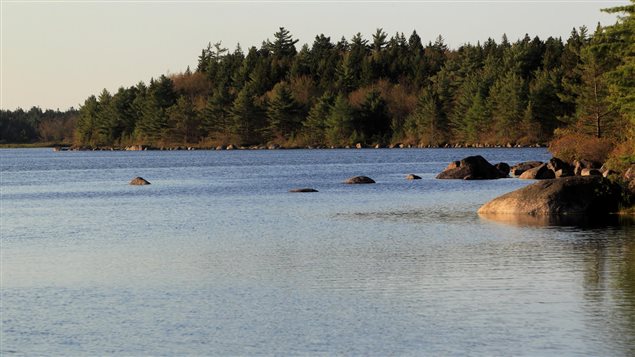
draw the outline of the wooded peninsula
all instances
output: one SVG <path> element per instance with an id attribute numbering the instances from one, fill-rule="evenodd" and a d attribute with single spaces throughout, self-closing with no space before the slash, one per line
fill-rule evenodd
<path id="1" fill-rule="evenodd" d="M 178 147 L 214 148 L 218 145 L 304 147 L 386 146 L 400 144 L 422 147 L 465 145 L 506 146 L 548 144 L 563 157 L 583 157 L 603 161 L 610 156 L 616 165 L 635 162 L 635 3 L 603 11 L 621 14 L 616 24 L 590 30 L 584 27 L 573 29 L 566 40 L 550 37 L 545 40 L 527 35 L 511 43 L 505 35 L 498 41 L 491 39 L 450 50 L 441 36 L 425 44 L 415 30 L 407 38 L 402 32 L 390 36 L 379 28 L 368 40 L 359 33 L 348 39 L 333 40 L 323 34 L 316 36 L 312 44 L 296 48 L 297 41 L 287 29 L 281 28 L 259 47 L 227 49 L 219 42 L 210 44 L 201 51 L 197 67 L 175 75 L 163 76 L 111 93 L 105 89 L 98 95 L 89 96 L 78 110 L 72 109 L 64 112 L 38 109 L 2 111 L 0 121 L 0 144 L 45 142 L 95 148 L 141 145 L 159 148 Z"/>

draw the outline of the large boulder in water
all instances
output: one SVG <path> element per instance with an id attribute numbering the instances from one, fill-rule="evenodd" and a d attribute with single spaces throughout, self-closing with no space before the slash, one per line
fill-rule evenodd
<path id="1" fill-rule="evenodd" d="M 467 157 L 458 162 L 452 162 L 444 171 L 437 175 L 436 179 L 469 179 L 473 180 L 486 179 L 497 179 L 507 177 L 503 173 L 481 156 L 479 155 Z"/>
<path id="2" fill-rule="evenodd" d="M 368 177 L 364 176 L 354 176 L 356 177 L 352 177 L 346 180 L 344 183 L 349 184 L 372 184 L 376 182 L 372 179 Z"/>
<path id="3" fill-rule="evenodd" d="M 479 214 L 489 215 L 512 214 L 539 215 L 592 215 L 613 213 L 618 211 L 622 191 L 620 186 L 602 177 L 588 176 L 590 177 L 573 176 L 563 178 L 540 181 L 536 183 L 506 194 L 492 200 L 485 204 L 478 210 Z"/>
<path id="4" fill-rule="evenodd" d="M 150 182 L 141 177 L 135 177 L 135 178 L 131 180 L 129 184 L 132 185 L 150 185 Z"/>

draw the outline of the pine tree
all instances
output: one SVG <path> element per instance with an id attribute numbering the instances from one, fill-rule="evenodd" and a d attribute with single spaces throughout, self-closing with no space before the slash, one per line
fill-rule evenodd
<path id="1" fill-rule="evenodd" d="M 310 144 L 317 145 L 323 144 L 325 141 L 325 131 L 327 127 L 327 118 L 329 117 L 334 100 L 333 95 L 329 92 L 323 94 L 310 110 L 306 119 L 303 123 L 304 131 L 304 135 Z"/>
<path id="2" fill-rule="evenodd" d="M 353 133 L 353 110 L 344 94 L 340 93 L 336 98 L 326 122 L 325 139 L 328 144 L 334 146 L 350 145 L 350 138 Z"/>
<path id="3" fill-rule="evenodd" d="M 277 83 L 273 90 L 273 96 L 268 104 L 266 113 L 269 121 L 267 129 L 267 137 L 270 139 L 280 139 L 287 140 L 295 135 L 301 124 L 298 105 L 295 101 L 287 84 L 285 83 Z"/>
<path id="4" fill-rule="evenodd" d="M 261 139 L 259 133 L 263 126 L 260 111 L 254 102 L 255 96 L 251 84 L 247 84 L 238 94 L 232 105 L 229 114 L 231 132 L 239 142 L 237 143 L 246 145 L 259 143 Z"/>

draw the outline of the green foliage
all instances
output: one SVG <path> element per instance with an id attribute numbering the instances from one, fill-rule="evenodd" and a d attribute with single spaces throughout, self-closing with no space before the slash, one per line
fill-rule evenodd
<path id="1" fill-rule="evenodd" d="M 304 131 L 304 135 L 310 145 L 319 145 L 325 143 L 325 133 L 327 126 L 327 118 L 329 117 L 334 100 L 333 95 L 329 92 L 325 92 L 314 105 L 309 112 L 307 118 L 303 123 Z"/>
<path id="2" fill-rule="evenodd" d="M 346 97 L 342 92 L 336 98 L 331 108 L 329 115 L 326 120 L 325 139 L 327 144 L 333 146 L 341 146 L 348 145 L 352 142 L 350 139 L 354 129 L 353 125 L 354 113 L 353 109 L 350 105 Z"/>
<path id="3" fill-rule="evenodd" d="M 135 144 L 164 145 L 195 144 L 204 140 L 209 143 L 260 144 L 270 141 L 292 145 L 303 141 L 312 145 L 348 145 L 358 142 L 369 144 L 405 140 L 414 144 L 437 145 L 448 143 L 533 144 L 550 140 L 555 130 L 565 128 L 570 135 L 599 135 L 614 146 L 635 142 L 635 26 L 632 16 L 635 5 L 629 5 L 606 10 L 623 15 L 615 25 L 598 28 L 591 36 L 585 27 L 573 29 L 567 41 L 551 37 L 544 41 L 528 35 L 512 43 L 504 34 L 499 42 L 489 39 L 482 43 L 464 45 L 456 49 L 449 49 L 441 36 L 425 44 L 415 30 L 407 38 L 402 32 L 391 35 L 378 28 L 367 40 L 360 34 L 334 42 L 323 34 L 316 36 L 312 44 L 296 49 L 297 41 L 287 29 L 281 28 L 259 48 L 251 47 L 244 54 L 239 44 L 232 53 L 219 42 L 209 44 L 201 51 L 195 72 L 189 71 L 169 77 L 163 76 L 148 83 L 88 97 L 71 121 L 71 113 L 58 121 L 49 118 L 41 111 L 3 111 L 0 120 L 0 142 L 26 142 L 46 138 L 73 138 L 77 145 L 103 146 Z"/>
<path id="4" fill-rule="evenodd" d="M 268 104 L 266 112 L 268 120 L 267 135 L 268 139 L 278 139 L 287 140 L 295 135 L 298 130 L 301 126 L 301 119 L 299 115 L 299 106 L 295 101 L 287 84 L 283 82 L 276 84 L 273 90 L 273 96 Z"/>

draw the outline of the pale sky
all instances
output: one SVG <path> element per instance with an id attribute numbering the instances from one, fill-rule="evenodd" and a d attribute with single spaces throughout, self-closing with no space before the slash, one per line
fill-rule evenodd
<path id="1" fill-rule="evenodd" d="M 163 74 L 183 72 L 188 65 L 194 70 L 201 50 L 208 42 L 222 41 L 224 46 L 233 50 L 239 42 L 245 53 L 249 46 L 258 46 L 282 26 L 290 30 L 294 38 L 299 39 L 298 50 L 303 43 L 311 44 L 316 34 L 324 33 L 335 43 L 344 35 L 349 40 L 357 31 L 370 40 L 377 27 L 392 35 L 401 31 L 408 37 L 415 28 L 425 44 L 441 34 L 451 48 L 492 38 L 498 41 L 504 32 L 512 42 L 526 34 L 544 39 L 550 36 L 567 38 L 573 27 L 585 25 L 593 30 L 598 22 L 612 25 L 617 17 L 599 12 L 603 8 L 628 4 L 630 1 L 469 1 L 291 1 L 21 1 L 1 0 L 1 81 L 0 108 L 5 109 L 38 107 L 65 110 L 72 106 L 78 108 L 90 94 L 99 94 L 104 87 L 113 93 L 120 86 L 127 87 Z"/>

